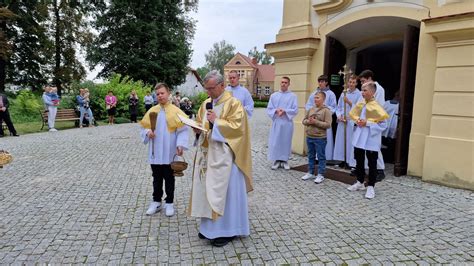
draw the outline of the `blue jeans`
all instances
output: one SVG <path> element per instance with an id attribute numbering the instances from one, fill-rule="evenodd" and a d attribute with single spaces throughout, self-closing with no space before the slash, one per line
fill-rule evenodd
<path id="1" fill-rule="evenodd" d="M 306 138 L 308 150 L 308 159 L 309 171 L 307 171 L 311 174 L 314 174 L 316 153 L 317 153 L 318 159 L 318 174 L 322 175 L 324 176 L 326 169 L 326 159 L 325 150 L 327 141 L 326 138 L 314 138 L 308 137 Z"/>
<path id="2" fill-rule="evenodd" d="M 80 118 L 79 125 L 82 125 L 83 119 L 86 112 L 88 114 L 89 124 L 89 125 L 93 125 L 93 115 L 91 109 L 89 108 L 80 107 Z"/>

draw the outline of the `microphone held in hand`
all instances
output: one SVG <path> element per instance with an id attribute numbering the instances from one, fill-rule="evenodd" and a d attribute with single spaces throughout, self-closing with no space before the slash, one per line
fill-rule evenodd
<path id="1" fill-rule="evenodd" d="M 212 102 L 208 102 L 207 104 L 206 102 L 206 110 L 208 110 L 208 111 L 213 109 L 213 105 Z M 209 128 L 212 129 L 213 127 L 213 123 L 209 122 Z"/>

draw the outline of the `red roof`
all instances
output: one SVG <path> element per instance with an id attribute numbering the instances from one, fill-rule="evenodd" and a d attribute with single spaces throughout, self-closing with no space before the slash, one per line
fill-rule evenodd
<path id="1" fill-rule="evenodd" d="M 258 70 L 257 71 L 257 77 L 259 82 L 264 82 L 268 81 L 269 82 L 273 82 L 275 78 L 275 69 L 273 65 L 257 65 Z"/>

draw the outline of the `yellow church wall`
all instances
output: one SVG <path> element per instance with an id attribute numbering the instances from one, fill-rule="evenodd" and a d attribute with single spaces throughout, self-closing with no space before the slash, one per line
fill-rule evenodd
<path id="1" fill-rule="evenodd" d="M 434 73 L 433 99 L 429 133 L 426 137 L 422 175 L 423 180 L 455 187 L 474 189 L 474 87 L 473 77 L 474 71 L 474 35 L 470 34 L 474 31 L 473 14 L 465 14 L 457 16 L 441 18 L 426 21 L 426 32 L 436 40 L 436 69 Z"/>
<path id="2" fill-rule="evenodd" d="M 408 166 L 408 175 L 421 176 L 423 180 L 451 186 L 474 189 L 473 153 L 474 131 L 474 20 L 472 14 L 474 10 L 474 1 L 468 0 L 455 1 L 451 0 L 442 1 L 428 0 L 411 2 L 416 3 L 423 2 L 424 7 L 400 3 L 385 3 L 369 4 L 344 11 L 348 6 L 356 4 L 356 0 L 343 0 L 325 1 L 330 4 L 345 2 L 338 11 L 337 8 L 325 13 L 323 8 L 314 7 L 311 0 L 298 0 L 297 5 L 291 0 L 285 0 L 285 5 L 283 25 L 274 43 L 266 50 L 276 58 L 275 65 L 278 78 L 275 83 L 279 82 L 280 76 L 287 75 L 292 78 L 291 88 L 298 96 L 299 114 L 295 122 L 295 131 L 293 141 L 293 152 L 305 154 L 304 129 L 300 122 L 304 114 L 304 105 L 310 94 L 317 85 L 316 77 L 323 73 L 325 51 L 326 35 L 339 28 L 358 20 L 373 17 L 401 17 L 420 22 L 420 31 L 412 125 L 409 143 Z M 303 55 L 310 58 L 302 59 L 301 53 L 295 54 L 302 47 L 295 44 L 306 38 L 310 39 L 316 37 L 320 42 L 304 42 L 312 53 Z M 363 39 L 354 44 L 354 48 L 369 44 L 375 40 Z M 397 39 L 401 36 L 377 36 L 379 38 Z M 314 30 L 308 30 L 307 25 L 310 19 Z M 314 14 L 307 15 L 308 6 Z M 341 15 L 333 15 L 342 11 Z"/>

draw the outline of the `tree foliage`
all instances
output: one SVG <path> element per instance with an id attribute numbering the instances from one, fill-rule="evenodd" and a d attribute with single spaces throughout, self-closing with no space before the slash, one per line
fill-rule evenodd
<path id="1" fill-rule="evenodd" d="M 214 43 L 212 47 L 205 56 L 207 69 L 212 70 L 219 70 L 221 74 L 224 73 L 224 65 L 233 58 L 235 52 L 235 48 L 233 45 L 229 44 L 224 40 L 217 43 Z"/>
<path id="2" fill-rule="evenodd" d="M 99 33 L 97 38 L 88 48 L 87 60 L 94 66 L 100 65 L 104 67 L 98 75 L 102 77 L 108 77 L 115 73 L 129 76 L 135 80 L 141 80 L 148 84 L 153 84 L 159 81 L 167 83 L 171 86 L 181 84 L 185 78 L 192 51 L 190 42 L 194 34 L 193 20 L 186 16 L 187 12 L 197 7 L 197 0 L 171 0 L 167 1 L 157 0 L 138 2 L 132 2 L 120 0 L 111 0 L 110 5 L 95 22 L 95 28 Z"/>
<path id="3" fill-rule="evenodd" d="M 267 51 L 263 51 L 261 52 L 257 50 L 257 47 L 254 47 L 253 49 L 248 52 L 248 56 L 252 58 L 256 58 L 257 62 L 257 63 L 262 64 L 269 65 L 267 64 L 272 64 L 273 60 L 274 59 L 265 52 Z"/>
<path id="4" fill-rule="evenodd" d="M 4 91 L 5 89 L 6 69 L 6 65 L 10 56 L 12 49 L 7 31 L 7 25 L 17 18 L 14 13 L 10 11 L 6 6 L 0 5 L 0 92 Z"/>

